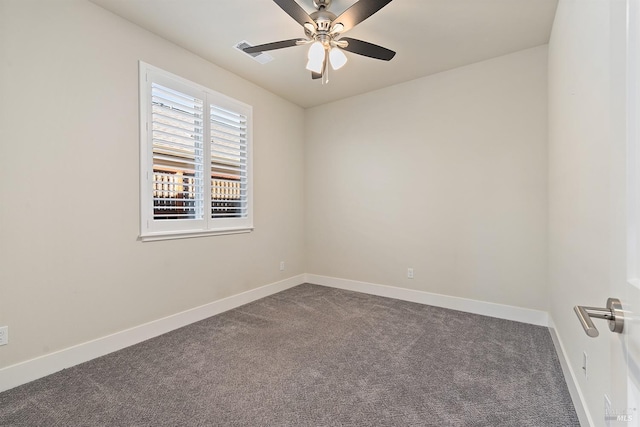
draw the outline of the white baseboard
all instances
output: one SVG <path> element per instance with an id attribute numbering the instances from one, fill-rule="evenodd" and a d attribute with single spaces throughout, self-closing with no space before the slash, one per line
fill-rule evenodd
<path id="1" fill-rule="evenodd" d="M 190 324 L 304 283 L 306 275 L 302 274 L 213 302 L 103 337 L 13 365 L 0 369 L 0 392 L 4 391 L 73 366 L 141 342 Z"/>
<path id="2" fill-rule="evenodd" d="M 594 427 L 595 425 L 590 413 L 587 408 L 586 402 L 578 384 L 577 378 L 575 373 L 568 361 L 567 355 L 561 340 L 557 332 L 553 319 L 549 316 L 549 330 L 560 362 L 567 386 L 580 422 L 581 426 L 586 427 Z"/>
<path id="3" fill-rule="evenodd" d="M 466 312 L 542 326 L 548 327 L 548 313 L 543 311 L 493 303 L 457 297 L 384 285 L 311 274 L 305 274 L 306 282 L 326 286 L 380 296 L 462 311 Z"/>

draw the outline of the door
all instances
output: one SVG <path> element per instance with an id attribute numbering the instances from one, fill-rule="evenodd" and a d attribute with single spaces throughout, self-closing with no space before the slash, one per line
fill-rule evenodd
<path id="1" fill-rule="evenodd" d="M 624 222 L 626 226 L 619 247 L 625 251 L 625 256 L 616 256 L 617 260 L 612 260 L 611 293 L 622 301 L 625 320 L 622 335 L 608 334 L 611 351 L 611 395 L 608 402 L 605 398 L 605 425 L 613 427 L 620 426 L 640 426 L 640 328 L 636 320 L 637 315 L 640 311 L 640 131 L 640 75 L 640 9 L 638 0 L 612 1 L 611 20 L 611 41 L 617 45 L 612 48 L 612 63 L 614 67 L 624 70 L 622 74 L 612 70 L 612 98 L 616 104 L 612 106 L 612 137 L 626 139 L 626 165 L 625 169 L 626 187 L 622 197 L 625 206 L 620 206 L 626 213 Z M 623 234 L 614 229 L 612 236 Z M 624 270 L 625 276 L 620 275 Z M 626 74 L 626 78 L 619 77 Z"/>
<path id="2" fill-rule="evenodd" d="M 604 397 L 604 419 L 592 419 L 595 425 L 612 427 L 633 426 L 640 427 L 640 327 L 636 319 L 640 308 L 640 0 L 609 0 L 609 38 L 611 55 L 609 59 L 610 91 L 609 119 L 611 144 L 611 173 L 603 177 L 610 185 L 610 207 L 609 230 L 611 252 L 608 259 L 602 260 L 610 266 L 609 282 L 602 285 L 608 290 L 609 296 L 621 300 L 624 321 L 622 333 L 610 333 L 607 323 L 598 320 L 592 323 L 599 329 L 598 344 L 609 348 L 609 379 L 608 390 Z M 606 314 L 605 301 L 597 301 L 593 303 L 604 310 L 592 310 L 593 317 L 601 317 Z M 600 412 L 595 408 L 588 408 L 592 414 Z M 590 336 L 594 335 L 596 331 L 589 331 Z"/>

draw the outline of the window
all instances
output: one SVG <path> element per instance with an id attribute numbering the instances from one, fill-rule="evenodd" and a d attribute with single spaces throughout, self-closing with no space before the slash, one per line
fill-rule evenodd
<path id="1" fill-rule="evenodd" d="M 216 92 L 141 62 L 140 67 L 141 180 L 141 241 L 244 232 L 252 231 L 251 138 L 252 108 Z"/>

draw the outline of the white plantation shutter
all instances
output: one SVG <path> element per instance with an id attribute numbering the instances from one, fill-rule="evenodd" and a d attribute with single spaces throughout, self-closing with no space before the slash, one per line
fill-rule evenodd
<path id="1" fill-rule="evenodd" d="M 246 218 L 247 214 L 247 116 L 212 105 L 210 109 L 211 129 L 211 157 L 212 193 L 211 218 L 222 218 L 229 217 Z"/>
<path id="2" fill-rule="evenodd" d="M 140 69 L 141 153 L 141 240 L 153 240 L 250 231 L 252 227 L 251 133 L 252 107 L 141 62 Z"/>
<path id="3" fill-rule="evenodd" d="M 195 98 L 152 82 L 152 133 L 153 155 L 153 220 L 190 219 L 201 219 L 203 215 L 204 198 L 202 165 L 204 156 L 203 100 Z"/>

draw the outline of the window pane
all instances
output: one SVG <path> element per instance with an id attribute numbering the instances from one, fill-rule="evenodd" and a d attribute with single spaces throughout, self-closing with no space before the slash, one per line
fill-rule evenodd
<path id="1" fill-rule="evenodd" d="M 211 104 L 210 110 L 211 142 L 211 218 L 245 218 L 247 214 L 247 117 Z"/>
<path id="2" fill-rule="evenodd" d="M 203 101 L 152 82 L 153 199 L 153 220 L 190 219 L 202 219 L 204 210 L 203 170 Z"/>

